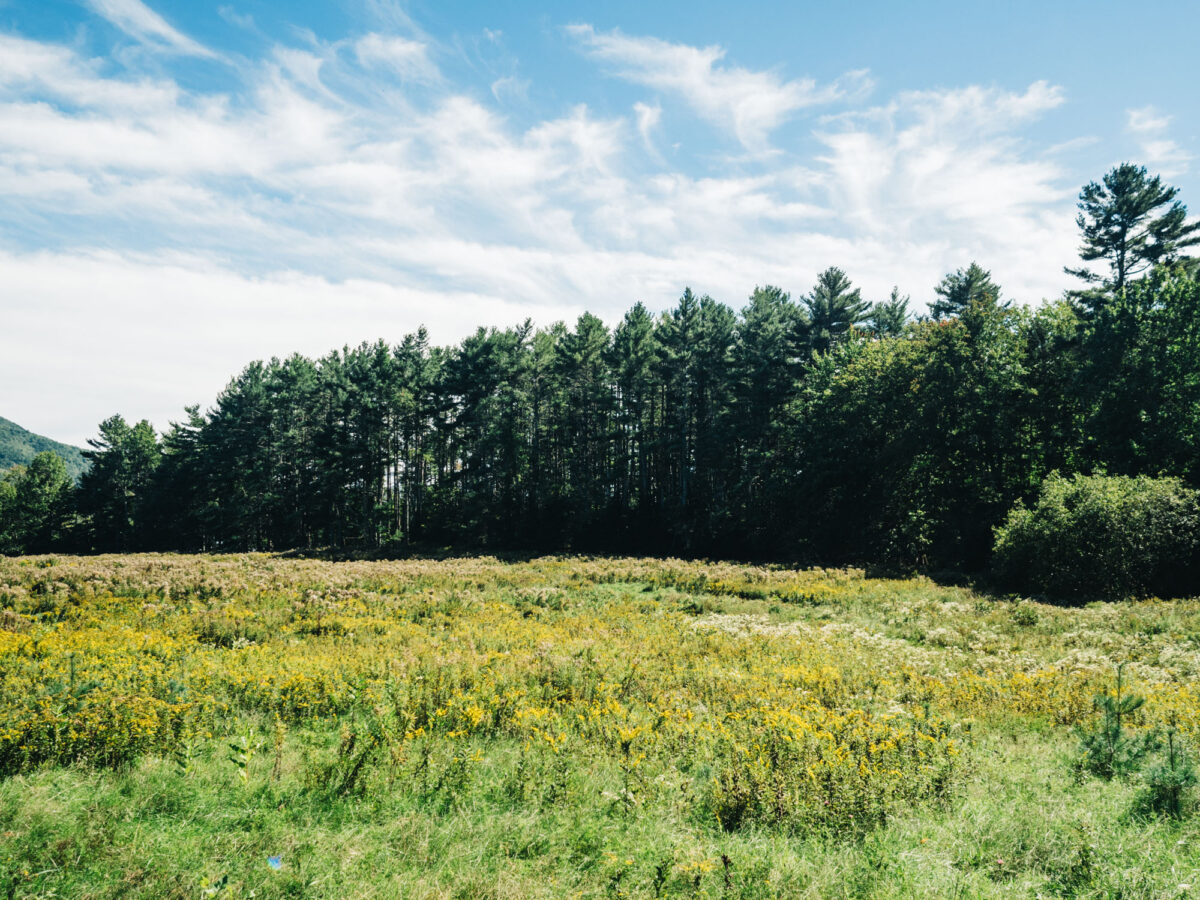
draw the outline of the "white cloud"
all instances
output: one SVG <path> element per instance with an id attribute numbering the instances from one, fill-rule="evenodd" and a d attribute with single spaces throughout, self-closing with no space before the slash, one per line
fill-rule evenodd
<path id="1" fill-rule="evenodd" d="M 661 160 L 661 156 L 654 143 L 653 132 L 660 125 L 662 114 L 661 106 L 657 105 L 652 106 L 638 101 L 634 107 L 638 131 L 645 147 L 655 158 Z"/>
<path id="2" fill-rule="evenodd" d="M 1139 147 L 1139 161 L 1147 166 L 1153 174 L 1171 177 L 1186 173 L 1193 156 L 1167 135 L 1172 117 L 1163 114 L 1152 106 L 1127 110 L 1126 131 L 1137 139 Z"/>
<path id="3" fill-rule="evenodd" d="M 161 427 L 181 416 L 183 403 L 210 404 L 228 379 L 251 360 L 304 352 L 318 356 L 333 348 L 379 337 L 395 340 L 426 322 L 440 335 L 461 336 L 481 322 L 507 324 L 527 315 L 524 307 L 465 292 L 428 292 L 361 279 L 338 282 L 286 272 L 248 278 L 198 258 L 147 259 L 109 253 L 47 253 L 17 254 L 0 252 L 0 266 L 8 290 L 23 301 L 5 310 L 6 326 L 1 341 L 0 411 L 26 427 L 82 444 L 100 420 L 119 411 L 132 419 L 149 418 Z"/>
<path id="4" fill-rule="evenodd" d="M 0 284 L 0 414 L 52 436 L 79 440 L 115 410 L 164 424 L 188 402 L 209 402 L 229 377 L 253 358 L 400 336 L 425 322 L 438 342 L 450 342 L 480 325 L 571 319 L 586 307 L 613 322 L 636 300 L 666 308 L 687 285 L 739 306 L 754 284 L 775 283 L 801 294 L 826 265 L 842 265 L 871 298 L 884 298 L 895 282 L 921 302 L 944 273 L 977 257 L 1017 300 L 1037 300 L 1066 286 L 1060 267 L 1074 256 L 1073 194 L 1083 177 L 1069 172 L 1066 150 L 1040 150 L 1022 137 L 1028 125 L 1063 102 L 1062 91 L 1040 81 L 1019 92 L 976 87 L 912 93 L 820 121 L 815 156 L 780 150 L 746 164 L 655 155 L 674 138 L 661 102 L 642 102 L 615 116 L 576 104 L 539 117 L 530 105 L 509 117 L 484 86 L 469 92 L 423 69 L 428 41 L 370 35 L 351 41 L 273 47 L 258 63 L 236 69 L 237 90 L 199 93 L 164 77 L 123 71 L 63 46 L 0 35 Z M 796 82 L 718 64 L 719 53 L 698 67 L 697 83 L 714 83 L 724 97 L 711 108 L 714 119 L 736 122 L 743 82 L 789 98 Z M 782 119 L 750 109 L 740 122 L 751 147 Z M 404 83 L 423 71 L 428 77 L 416 91 Z"/>
<path id="5" fill-rule="evenodd" d="M 513 76 L 504 76 L 493 81 L 491 85 L 491 92 L 494 98 L 500 103 L 527 102 L 530 85 L 530 81 Z"/>
<path id="6" fill-rule="evenodd" d="M 286 65 L 270 67 L 254 86 L 258 108 L 235 110 L 225 96 L 187 96 L 172 82 L 142 80 L 134 82 L 101 75 L 94 66 L 64 48 L 0 36 L 0 62 L 0 154 L 36 165 L 74 166 L 78 169 L 206 175 L 263 174 L 286 164 L 333 156 L 344 150 L 347 124 L 340 109 L 326 100 L 306 96 L 305 85 L 298 79 L 300 50 L 280 53 Z"/>
<path id="7" fill-rule="evenodd" d="M 1028 301 L 1054 294 L 1068 282 L 1051 267 L 1050 260 L 1070 261 L 1076 238 L 1070 221 L 1073 185 L 1063 167 L 1047 153 L 1035 154 L 1016 137 L 1016 128 L 1062 103 L 1062 91 L 1039 81 L 1021 93 L 975 87 L 902 94 L 888 105 L 830 123 L 843 126 L 819 134 L 827 149 L 823 156 L 833 208 L 856 224 L 862 235 L 915 239 L 942 250 L 937 256 L 942 269 L 965 264 L 974 258 L 993 270 L 1011 295 Z M 936 275 L 927 269 L 924 278 L 910 289 L 919 297 Z"/>
<path id="8" fill-rule="evenodd" d="M 1133 133 L 1159 133 L 1166 130 L 1170 122 L 1170 117 L 1161 114 L 1152 105 L 1140 108 L 1127 110 L 1127 130 Z"/>
<path id="9" fill-rule="evenodd" d="M 131 36 L 148 45 L 187 55 L 214 57 L 212 51 L 175 29 L 159 15 L 139 0 L 88 0 L 95 11 Z"/>
<path id="10" fill-rule="evenodd" d="M 399 36 L 386 36 L 372 33 L 360 38 L 355 44 L 355 51 L 359 62 L 368 67 L 381 67 L 391 69 L 405 79 L 420 82 L 436 82 L 440 77 L 440 73 L 429 57 L 427 44 Z"/>
<path id="11" fill-rule="evenodd" d="M 131 114 L 144 115 L 171 107 L 178 102 L 180 92 L 174 83 L 146 78 L 134 81 L 100 76 L 97 61 L 83 59 L 66 47 L 33 41 L 10 35 L 0 34 L 0 97 L 20 102 L 34 96 L 42 96 L 84 107 L 122 111 Z"/>
<path id="12" fill-rule="evenodd" d="M 770 133 L 799 109 L 836 100 L 850 93 L 859 94 L 869 83 L 865 72 L 850 73 L 844 82 L 821 86 L 811 79 L 784 80 L 776 72 L 752 70 L 720 64 L 726 51 L 717 45 L 701 48 L 645 37 L 626 36 L 619 31 L 597 32 L 591 25 L 573 25 L 567 29 L 594 58 L 611 64 L 619 77 L 681 96 L 699 116 L 719 127 L 729 130 L 745 148 L 755 151 L 767 150 Z"/>
<path id="13" fill-rule="evenodd" d="M 239 14 L 233 6 L 229 5 L 223 5 L 218 7 L 217 12 L 224 20 L 237 27 L 247 30 L 253 30 L 256 26 L 252 15 L 248 14 Z"/>

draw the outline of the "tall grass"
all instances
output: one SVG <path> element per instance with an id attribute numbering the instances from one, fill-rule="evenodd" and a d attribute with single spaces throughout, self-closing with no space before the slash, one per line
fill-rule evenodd
<path id="1" fill-rule="evenodd" d="M 1168 727 L 1180 760 L 1188 758 L 1199 728 L 1200 610 L 1193 601 L 1115 603 L 1076 609 L 989 598 L 922 580 L 876 580 L 855 571 L 812 571 L 634 559 L 545 559 L 511 565 L 490 559 L 342 564 L 262 556 L 149 556 L 0 559 L 0 887 L 13 896 L 322 896 L 500 897 L 621 896 L 1186 896 L 1200 863 L 1187 779 L 1152 767 L 1164 804 L 1179 796 L 1179 815 L 1144 815 L 1149 781 L 1074 777 L 1075 730 L 1097 726 L 1093 698 L 1110 688 L 1115 667 L 1144 703 L 1124 713 L 1120 726 L 1132 736 Z"/>

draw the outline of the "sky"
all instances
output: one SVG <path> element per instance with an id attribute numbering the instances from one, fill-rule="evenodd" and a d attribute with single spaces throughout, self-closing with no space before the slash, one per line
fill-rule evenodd
<path id="1" fill-rule="evenodd" d="M 688 287 L 739 308 L 756 285 L 775 284 L 800 297 L 828 265 L 843 267 L 867 299 L 885 299 L 894 284 L 922 311 L 943 274 L 978 260 L 1015 302 L 1038 303 L 1072 285 L 1062 266 L 1076 262 L 1075 202 L 1081 186 L 1126 160 L 1160 174 L 1200 211 L 1200 113 L 1194 57 L 1200 2 L 794 2 L 456 2 L 208 0 L 0 0 L 0 415 L 47 436 L 81 445 L 113 413 L 166 428 L 191 403 L 206 407 L 249 361 L 300 352 L 313 356 L 378 338 L 394 343 L 424 324 L 435 343 L 453 343 L 479 327 L 571 321 L 587 309 L 614 325 L 635 301 L 663 311 Z"/>

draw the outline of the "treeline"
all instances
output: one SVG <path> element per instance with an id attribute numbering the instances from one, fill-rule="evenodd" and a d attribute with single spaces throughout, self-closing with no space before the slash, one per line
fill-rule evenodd
<path id="1" fill-rule="evenodd" d="M 1034 309 L 1009 303 L 987 271 L 974 263 L 943 278 L 926 315 L 914 318 L 898 290 L 886 302 L 867 303 L 842 269 L 826 269 L 810 293 L 795 299 L 777 287 L 757 287 L 740 310 L 686 290 L 674 308 L 658 316 L 637 303 L 614 328 L 586 313 L 571 327 L 481 329 L 454 347 L 433 346 L 422 329 L 392 346 L 381 341 L 311 359 L 299 355 L 249 365 L 203 414 L 196 406 L 160 437 L 146 421 L 132 426 L 119 416 L 103 421 L 80 486 L 55 492 L 24 469 L 6 477 L 0 496 L 4 550 L 381 548 L 408 544 L 531 550 L 617 551 L 977 568 L 987 562 L 995 528 L 1017 501 L 1032 501 L 1051 471 L 1173 476 L 1200 486 L 1200 280 L 1185 250 L 1200 240 L 1174 190 L 1134 165 L 1122 165 L 1079 195 L 1083 261 L 1081 290 Z"/>

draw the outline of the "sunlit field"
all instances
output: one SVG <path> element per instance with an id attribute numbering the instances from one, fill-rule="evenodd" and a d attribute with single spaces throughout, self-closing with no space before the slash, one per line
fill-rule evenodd
<path id="1" fill-rule="evenodd" d="M 1106 603 L 1068 609 L 918 580 L 878 580 L 857 571 L 812 571 L 638 559 L 579 559 L 326 562 L 269 556 L 133 556 L 0 558 L 0 892 L 9 897 L 1126 897 L 1185 897 L 1200 892 L 1200 824 L 1190 792 L 1171 814 L 1147 804 L 1143 769 L 1103 779 L 1081 763 L 1080 732 L 1097 729 L 1096 695 L 1115 692 L 1119 665 L 1124 695 L 1146 697 L 1121 726 L 1188 753 L 1200 731 L 1200 604 L 1194 601 Z"/>

